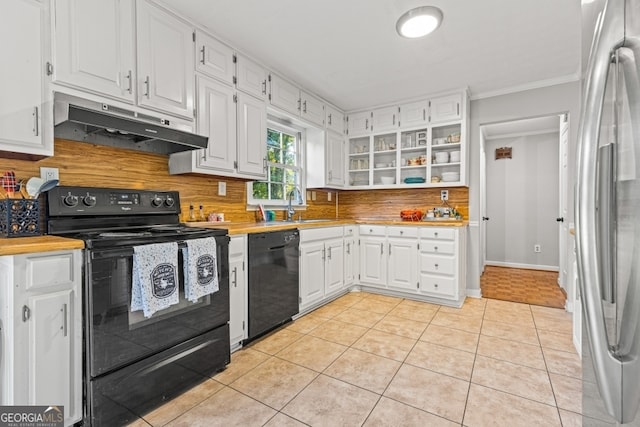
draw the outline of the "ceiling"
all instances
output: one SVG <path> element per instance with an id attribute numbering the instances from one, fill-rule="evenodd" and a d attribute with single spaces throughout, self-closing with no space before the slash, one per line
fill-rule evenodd
<path id="1" fill-rule="evenodd" d="M 345 110 L 363 109 L 440 92 L 467 87 L 474 98 L 575 80 L 579 77 L 580 57 L 580 1 L 572 0 L 253 0 L 159 0 L 170 8 L 206 28 L 214 35 L 310 91 Z M 441 28 L 424 39 L 404 39 L 397 35 L 395 28 L 397 18 L 407 10 L 422 5 L 438 6 L 445 16 Z"/>

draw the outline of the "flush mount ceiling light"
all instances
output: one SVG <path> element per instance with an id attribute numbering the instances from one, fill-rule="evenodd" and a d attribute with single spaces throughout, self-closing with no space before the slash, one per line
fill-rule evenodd
<path id="1" fill-rule="evenodd" d="M 422 6 L 410 10 L 403 14 L 397 21 L 396 28 L 399 35 L 408 38 L 417 38 L 422 37 L 432 32 L 439 27 L 442 21 L 443 17 L 442 11 L 438 8 L 430 6 Z"/>

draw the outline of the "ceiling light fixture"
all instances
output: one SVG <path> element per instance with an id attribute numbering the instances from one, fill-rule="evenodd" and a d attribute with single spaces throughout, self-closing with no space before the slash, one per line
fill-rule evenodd
<path id="1" fill-rule="evenodd" d="M 438 28 L 442 22 L 443 16 L 442 11 L 438 8 L 431 6 L 422 6 L 410 10 L 403 14 L 397 21 L 396 28 L 399 35 L 408 38 L 417 38 L 425 36 Z"/>

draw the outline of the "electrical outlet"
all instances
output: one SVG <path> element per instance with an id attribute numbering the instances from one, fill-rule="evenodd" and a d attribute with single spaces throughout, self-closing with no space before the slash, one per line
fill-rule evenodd
<path id="1" fill-rule="evenodd" d="M 539 244 L 535 244 L 534 247 L 534 252 L 537 253 L 541 253 L 541 245 Z"/>
<path id="2" fill-rule="evenodd" d="M 316 201 L 317 199 L 317 195 L 316 191 L 311 191 L 311 199 L 312 201 Z"/>
<path id="3" fill-rule="evenodd" d="M 59 179 L 59 168 L 40 167 L 40 177 L 46 181 L 57 179 Z"/>
<path id="4" fill-rule="evenodd" d="M 441 200 L 443 201 L 447 201 L 448 199 L 448 190 L 441 190 Z"/>
<path id="5" fill-rule="evenodd" d="M 221 196 L 226 196 L 226 182 L 221 181 L 219 182 L 218 183 L 218 195 Z"/>

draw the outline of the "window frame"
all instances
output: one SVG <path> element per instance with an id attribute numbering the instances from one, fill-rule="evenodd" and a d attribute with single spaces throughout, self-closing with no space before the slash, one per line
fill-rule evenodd
<path id="1" fill-rule="evenodd" d="M 297 203 L 295 197 L 292 203 L 296 210 L 306 210 L 307 205 L 306 196 L 306 157 L 304 152 L 306 139 L 306 130 L 303 128 L 286 124 L 274 119 L 272 116 L 267 119 L 267 131 L 271 129 L 281 133 L 285 133 L 296 136 L 296 161 L 298 172 L 298 187 L 300 190 L 299 200 L 303 203 Z M 247 210 L 257 210 L 259 204 L 268 209 L 281 210 L 285 210 L 288 206 L 287 193 L 284 200 L 274 199 L 253 199 L 253 184 L 259 182 L 268 182 L 270 168 L 274 166 L 281 167 L 281 163 L 268 162 L 268 158 L 266 162 L 267 168 L 267 175 L 264 180 L 259 180 L 247 182 Z M 267 133 L 265 133 L 265 137 L 264 144 L 267 145 Z"/>

